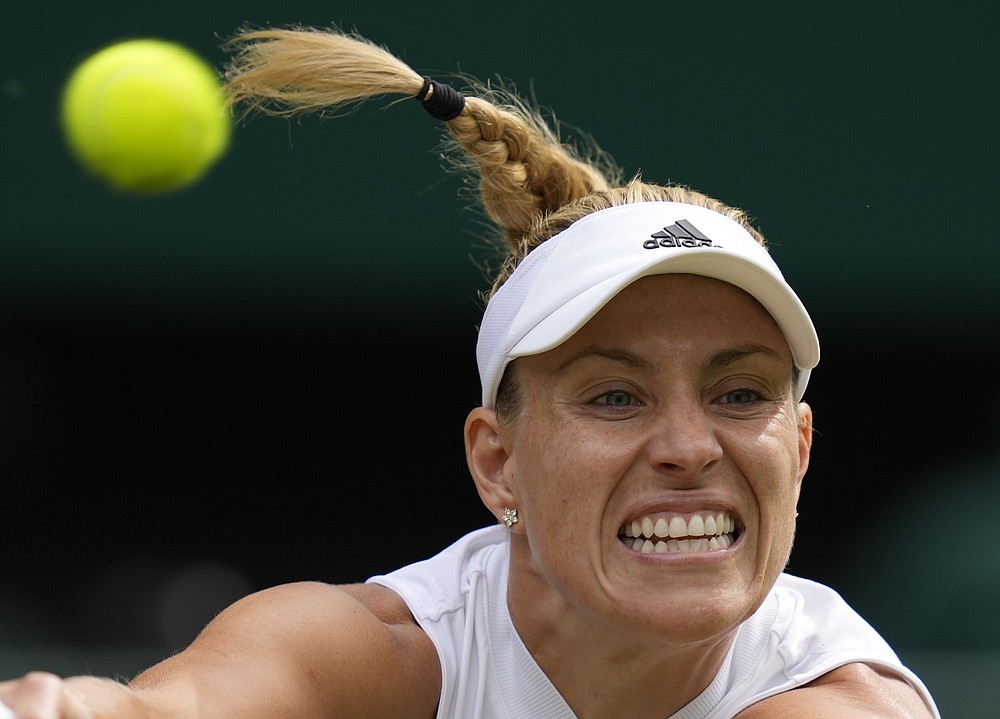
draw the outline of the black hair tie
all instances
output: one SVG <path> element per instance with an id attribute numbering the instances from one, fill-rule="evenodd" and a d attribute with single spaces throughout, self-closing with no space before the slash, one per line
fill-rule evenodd
<path id="1" fill-rule="evenodd" d="M 460 115 L 465 105 L 465 99 L 463 95 L 449 85 L 435 81 L 425 75 L 420 92 L 416 95 L 430 115 L 436 119 L 444 121 L 449 121 Z"/>

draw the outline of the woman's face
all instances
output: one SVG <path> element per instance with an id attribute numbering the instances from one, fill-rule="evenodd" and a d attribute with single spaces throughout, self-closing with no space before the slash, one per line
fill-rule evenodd
<path id="1" fill-rule="evenodd" d="M 508 456 L 502 470 L 520 516 L 512 542 L 512 613 L 518 601 L 534 602 L 546 595 L 570 611 L 578 610 L 608 623 L 680 640 L 722 635 L 755 611 L 786 564 L 792 545 L 799 485 L 807 467 L 811 437 L 811 411 L 794 400 L 791 350 L 770 315 L 751 297 L 731 284 L 690 274 L 646 277 L 625 288 L 567 342 L 545 353 L 516 359 L 524 411 L 506 428 Z"/>

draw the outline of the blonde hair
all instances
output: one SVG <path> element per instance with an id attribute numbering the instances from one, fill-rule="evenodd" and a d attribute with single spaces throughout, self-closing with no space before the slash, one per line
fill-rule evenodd
<path id="1" fill-rule="evenodd" d="M 584 149 L 562 142 L 558 126 L 547 123 L 541 112 L 506 90 L 463 78 L 465 102 L 459 114 L 444 123 L 449 134 L 444 139 L 452 165 L 478 178 L 477 196 L 483 210 L 499 231 L 504 259 L 500 262 L 485 301 L 504 283 L 518 263 L 534 248 L 587 214 L 616 205 L 655 200 L 678 201 L 707 207 L 737 221 L 763 245 L 765 241 L 742 211 L 681 185 L 656 185 L 643 182 L 638 175 L 623 183 L 613 162 L 591 141 Z M 329 116 L 348 111 L 371 98 L 398 95 L 400 100 L 418 96 L 425 87 L 425 77 L 382 47 L 357 34 L 336 29 L 291 27 L 287 28 L 242 29 L 224 44 L 232 56 L 225 73 L 228 102 L 245 116 L 254 112 L 275 115 L 317 114 Z"/>

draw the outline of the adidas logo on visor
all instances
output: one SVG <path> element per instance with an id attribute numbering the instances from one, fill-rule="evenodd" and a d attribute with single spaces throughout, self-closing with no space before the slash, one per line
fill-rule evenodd
<path id="1" fill-rule="evenodd" d="M 675 223 L 665 227 L 650 235 L 651 239 L 644 241 L 643 247 L 647 249 L 655 249 L 659 247 L 685 247 L 689 248 L 702 247 L 716 247 L 711 240 L 687 220 L 680 220 Z"/>

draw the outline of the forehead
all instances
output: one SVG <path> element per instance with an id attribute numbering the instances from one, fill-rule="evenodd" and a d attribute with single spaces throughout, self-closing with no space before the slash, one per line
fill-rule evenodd
<path id="1" fill-rule="evenodd" d="M 716 279 L 691 274 L 665 274 L 641 278 L 624 288 L 603 307 L 572 337 L 567 340 L 566 345 L 593 342 L 596 338 L 606 342 L 615 338 L 637 340 L 668 339 L 675 342 L 683 338 L 702 338 L 727 343 L 740 344 L 750 342 L 771 346 L 782 354 L 791 354 L 786 341 L 775 321 L 759 302 L 738 287 Z"/>

